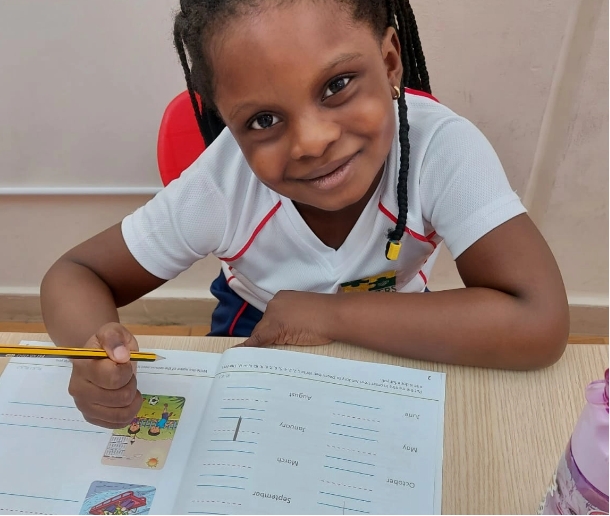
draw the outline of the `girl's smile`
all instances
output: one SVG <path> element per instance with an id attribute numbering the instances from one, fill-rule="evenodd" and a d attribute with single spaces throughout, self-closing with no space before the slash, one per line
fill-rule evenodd
<path id="1" fill-rule="evenodd" d="M 388 29 L 381 40 L 367 24 L 354 22 L 352 15 L 334 2 L 322 9 L 316 2 L 296 2 L 289 5 L 269 8 L 250 16 L 243 16 L 228 24 L 220 43 L 212 43 L 211 62 L 214 73 L 214 96 L 219 112 L 236 139 L 254 173 L 269 188 L 294 201 L 302 214 L 311 208 L 337 213 L 356 204 L 366 203 L 374 190 L 371 186 L 378 181 L 395 133 L 396 122 L 391 86 L 400 84 L 401 68 L 399 44 L 394 29 Z"/>
<path id="2" fill-rule="evenodd" d="M 308 185 L 321 190 L 330 190 L 340 186 L 348 179 L 350 174 L 353 170 L 353 165 L 359 153 L 357 153 L 349 157 L 336 160 L 323 167 L 313 171 L 309 176 L 296 180 L 301 181 L 305 181 Z"/>

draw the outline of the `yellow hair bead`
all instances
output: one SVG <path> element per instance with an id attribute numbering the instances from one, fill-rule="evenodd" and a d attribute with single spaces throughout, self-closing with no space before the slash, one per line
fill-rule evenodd
<path id="1" fill-rule="evenodd" d="M 395 241 L 391 240 L 387 242 L 386 251 L 386 259 L 396 261 L 400 253 L 401 247 L 401 241 Z"/>

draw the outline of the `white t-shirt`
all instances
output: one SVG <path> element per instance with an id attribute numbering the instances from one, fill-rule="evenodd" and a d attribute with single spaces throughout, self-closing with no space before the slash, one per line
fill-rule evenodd
<path id="1" fill-rule="evenodd" d="M 187 170 L 145 205 L 123 220 L 122 231 L 127 247 L 142 267 L 155 276 L 170 280 L 210 253 L 218 257 L 231 288 L 248 303 L 264 312 L 268 301 L 280 290 L 290 290 L 332 293 L 342 290 L 384 290 L 404 292 L 420 292 L 424 290 L 441 242 L 445 242 L 454 259 L 480 238 L 501 224 L 525 211 L 520 199 L 511 188 L 497 156 L 490 144 L 473 124 L 432 99 L 409 93 L 407 97 L 410 147 L 407 234 L 403 237 L 401 253 L 397 261 L 388 261 L 385 256 L 388 230 L 394 227 L 398 211 L 396 193 L 399 164 L 398 113 L 396 108 L 396 132 L 380 184 L 342 246 L 336 250 L 324 245 L 305 223 L 291 201 L 266 187 L 253 174 L 230 131 L 226 129 Z"/>

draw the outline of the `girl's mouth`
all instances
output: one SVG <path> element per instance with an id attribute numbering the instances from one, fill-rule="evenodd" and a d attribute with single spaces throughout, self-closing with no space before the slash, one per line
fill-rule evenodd
<path id="1" fill-rule="evenodd" d="M 303 179 L 307 184 L 321 190 L 330 190 L 335 188 L 344 183 L 346 179 L 350 176 L 357 153 L 356 153 L 346 162 L 325 175 L 311 179 Z"/>

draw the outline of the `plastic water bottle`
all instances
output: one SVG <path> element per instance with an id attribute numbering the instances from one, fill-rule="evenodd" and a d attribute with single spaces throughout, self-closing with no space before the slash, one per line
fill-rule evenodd
<path id="1" fill-rule="evenodd" d="M 606 369 L 605 380 L 595 381 L 588 385 L 585 392 L 587 403 L 581 414 L 552 480 L 545 499 L 541 505 L 539 513 L 548 515 L 563 514 L 596 515 L 608 514 L 609 508 L 609 454 L 609 399 L 608 395 L 609 385 L 609 373 Z"/>

